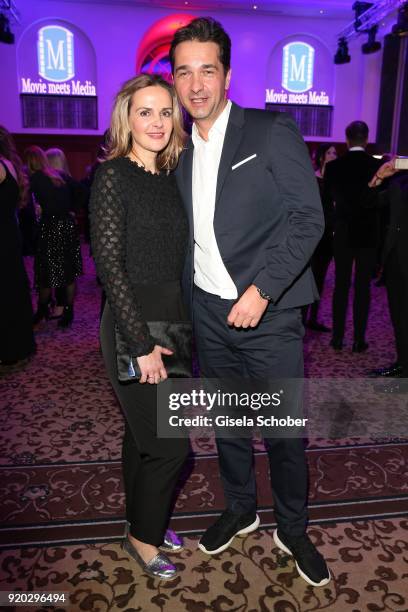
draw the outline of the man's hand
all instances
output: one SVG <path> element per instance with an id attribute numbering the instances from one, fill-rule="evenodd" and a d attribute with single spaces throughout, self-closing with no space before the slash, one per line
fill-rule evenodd
<path id="1" fill-rule="evenodd" d="M 400 170 L 395 168 L 395 157 L 393 159 L 389 161 L 384 163 L 377 171 L 374 176 L 369 183 L 369 187 L 375 187 L 382 183 L 383 180 L 392 176 Z"/>
<path id="2" fill-rule="evenodd" d="M 251 285 L 234 305 L 231 310 L 227 318 L 228 324 L 235 327 L 240 328 L 256 327 L 265 311 L 268 305 L 268 300 L 261 297 L 255 285 Z"/>
<path id="3" fill-rule="evenodd" d="M 399 171 L 396 167 L 395 169 L 395 164 L 396 158 L 394 157 L 393 159 L 388 162 L 384 163 L 379 169 L 377 172 L 377 176 L 383 180 L 383 179 L 388 178 L 393 175 Z"/>

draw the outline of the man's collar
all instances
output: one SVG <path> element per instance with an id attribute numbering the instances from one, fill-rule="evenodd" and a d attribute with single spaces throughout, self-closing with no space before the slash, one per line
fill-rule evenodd
<path id="1" fill-rule="evenodd" d="M 210 139 L 212 134 L 215 132 L 220 135 L 224 135 L 227 127 L 228 122 L 232 104 L 230 100 L 228 100 L 223 110 L 214 123 L 210 129 L 208 134 Z M 204 141 L 201 137 L 197 128 L 196 124 L 194 122 L 192 129 L 192 140 L 196 146 L 197 142 Z"/>
<path id="2" fill-rule="evenodd" d="M 361 151 L 365 152 L 365 148 L 361 146 L 355 146 L 350 148 L 347 150 L 351 152 L 356 151 Z"/>

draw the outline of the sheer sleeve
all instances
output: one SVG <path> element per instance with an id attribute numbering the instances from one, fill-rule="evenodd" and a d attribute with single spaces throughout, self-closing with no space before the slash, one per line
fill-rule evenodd
<path id="1" fill-rule="evenodd" d="M 125 262 L 126 248 L 126 209 L 121 187 L 120 177 L 117 170 L 106 162 L 97 171 L 92 187 L 90 205 L 91 239 L 93 254 L 96 264 L 97 271 L 103 286 L 116 323 L 126 342 L 132 355 L 137 356 L 146 355 L 153 350 L 155 343 L 146 324 L 141 315 L 141 309 L 134 295 L 126 270 Z"/>

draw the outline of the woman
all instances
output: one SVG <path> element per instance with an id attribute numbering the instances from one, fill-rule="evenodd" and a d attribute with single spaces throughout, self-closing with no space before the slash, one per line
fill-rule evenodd
<path id="1" fill-rule="evenodd" d="M 333 160 L 337 159 L 337 152 L 335 146 L 329 143 L 325 143 L 318 146 L 315 155 L 315 174 L 318 180 L 319 186 L 321 185 L 321 179 L 323 179 L 325 170 L 326 164 Z"/>
<path id="2" fill-rule="evenodd" d="M 123 547 L 149 575 L 163 579 L 173 579 L 177 574 L 176 568 L 159 548 L 172 552 L 182 549 L 182 543 L 173 532 L 166 530 L 174 488 L 188 452 L 188 440 L 156 438 L 156 385 L 167 376 L 161 356 L 172 352 L 158 345 L 150 335 L 145 321 L 187 320 L 179 287 L 187 244 L 188 226 L 172 170 L 176 165 L 183 143 L 180 110 L 172 87 L 158 75 L 142 74 L 126 82 L 116 97 L 111 120 L 110 140 L 107 146 L 107 160 L 98 169 L 93 183 L 90 206 L 91 218 L 91 243 L 98 273 L 107 297 L 101 323 L 101 346 L 109 377 L 126 417 L 123 445 L 123 465 L 126 499 L 126 512 L 129 528 Z M 115 322 L 141 370 L 140 382 L 124 385 L 118 384 L 114 334 Z"/>
<path id="3" fill-rule="evenodd" d="M 64 153 L 61 149 L 57 148 L 50 148 L 45 152 L 49 165 L 53 168 L 57 170 L 65 177 L 71 177 L 71 174 L 69 170 L 68 162 Z"/>
<path id="4" fill-rule="evenodd" d="M 79 208 L 78 201 L 80 198 L 79 189 L 79 185 L 72 177 L 69 168 L 68 162 L 64 153 L 60 148 L 50 148 L 45 152 L 49 166 L 59 172 L 62 176 L 64 180 L 68 185 L 71 191 L 73 210 L 77 210 Z M 55 288 L 55 306 L 49 319 L 60 319 L 64 312 L 64 307 L 69 305 L 67 299 L 65 288 L 61 287 Z"/>
<path id="5" fill-rule="evenodd" d="M 324 175 L 326 164 L 331 161 L 337 158 L 337 153 L 335 147 L 329 143 L 319 145 L 315 155 L 315 173 L 318 183 L 322 202 L 325 221 L 325 231 L 311 259 L 311 266 L 319 293 L 321 295 L 324 287 L 324 283 L 329 265 L 333 255 L 333 224 L 334 206 L 333 202 L 324 195 Z M 305 325 L 314 331 L 323 332 L 329 332 L 330 328 L 318 321 L 319 301 L 315 301 L 310 307 L 309 312 L 309 318 Z"/>
<path id="6" fill-rule="evenodd" d="M 41 209 L 41 216 L 35 263 L 35 281 L 39 291 L 39 296 L 37 312 L 34 316 L 34 325 L 38 325 L 42 320 L 48 318 L 48 304 L 51 299 L 51 288 L 63 288 L 65 295 L 64 312 L 58 323 L 61 328 L 67 327 L 72 324 L 76 277 L 82 274 L 82 262 L 79 241 L 75 224 L 71 211 L 73 207 L 73 194 L 70 186 L 62 174 L 49 165 L 45 153 L 40 147 L 32 146 L 25 151 L 26 161 L 30 177 L 30 186 L 32 193 Z"/>
<path id="7" fill-rule="evenodd" d="M 22 256 L 22 242 L 17 220 L 17 210 L 27 202 L 27 181 L 22 169 L 21 161 L 16 152 L 12 137 L 6 129 L 0 125 L 0 273 L 2 292 L 0 303 L 0 364 L 7 366 L 14 365 L 32 355 L 35 351 L 35 344 L 32 327 L 32 310 L 29 284 Z"/>
<path id="8" fill-rule="evenodd" d="M 389 311 L 394 333 L 397 361 L 389 366 L 373 370 L 368 375 L 394 379 L 386 386 L 381 385 L 378 390 L 389 394 L 408 393 L 408 269 L 407 265 L 408 257 L 408 170 L 402 170 L 399 176 L 392 176 L 400 171 L 395 166 L 395 159 L 391 159 L 380 166 L 368 184 L 368 188 L 361 193 L 360 198 L 363 207 L 388 211 L 388 223 L 384 237 L 382 253 L 383 275 L 387 292 Z"/>

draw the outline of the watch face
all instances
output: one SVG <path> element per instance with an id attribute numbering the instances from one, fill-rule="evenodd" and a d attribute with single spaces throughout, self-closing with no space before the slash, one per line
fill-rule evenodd
<path id="1" fill-rule="evenodd" d="M 257 290 L 262 298 L 267 300 L 271 302 L 272 302 L 272 298 L 268 295 L 262 290 L 256 286 Z"/>

